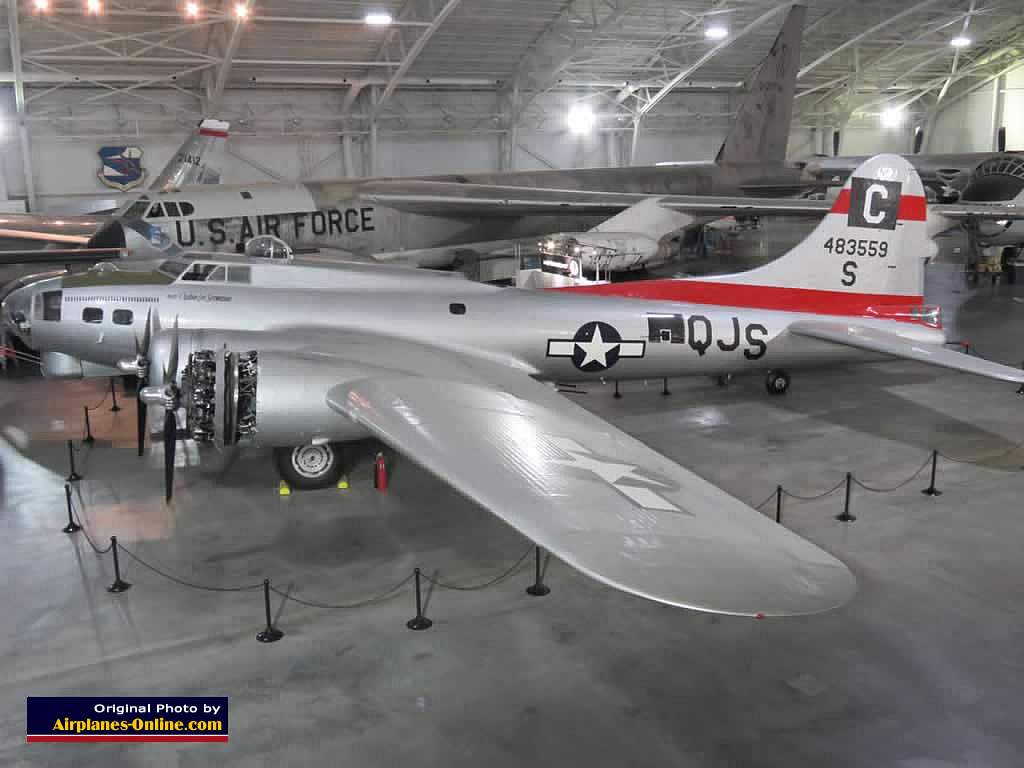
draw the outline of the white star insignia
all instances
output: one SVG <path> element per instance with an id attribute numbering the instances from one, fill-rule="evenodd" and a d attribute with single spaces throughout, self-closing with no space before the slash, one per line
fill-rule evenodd
<path id="1" fill-rule="evenodd" d="M 576 341 L 576 345 L 584 352 L 585 356 L 583 360 L 579 365 L 582 368 L 592 362 L 597 362 L 603 367 L 608 367 L 607 356 L 610 351 L 619 345 L 619 342 L 605 342 L 601 334 L 600 326 L 596 324 L 591 341 L 587 342 Z"/>

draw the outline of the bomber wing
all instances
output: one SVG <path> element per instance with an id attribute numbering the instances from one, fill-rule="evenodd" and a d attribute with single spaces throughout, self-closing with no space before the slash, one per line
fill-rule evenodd
<path id="1" fill-rule="evenodd" d="M 852 323 L 807 321 L 790 324 L 788 331 L 797 335 L 890 356 L 908 359 L 1003 381 L 1024 384 L 1024 371 L 946 348 L 912 341 L 889 332 Z"/>
<path id="2" fill-rule="evenodd" d="M 651 198 L 651 193 L 630 193 L 523 187 L 440 181 L 388 181 L 368 181 L 356 188 L 360 200 L 407 212 L 441 216 L 515 216 L 568 213 L 577 214 L 613 214 Z M 672 210 L 709 216 L 749 215 L 824 215 L 830 208 L 829 202 L 805 199 L 684 195 L 661 195 L 659 205 Z"/>
<path id="3" fill-rule="evenodd" d="M 857 586 L 851 572 L 838 560 L 687 469 L 675 463 L 568 400 L 511 363 L 492 361 L 399 340 L 348 339 L 352 348 L 329 342 L 323 352 L 337 369 L 340 383 L 326 393 L 328 406 L 349 417 L 578 570 L 610 586 L 663 603 L 711 612 L 739 615 L 799 615 L 828 610 L 849 601 Z"/>

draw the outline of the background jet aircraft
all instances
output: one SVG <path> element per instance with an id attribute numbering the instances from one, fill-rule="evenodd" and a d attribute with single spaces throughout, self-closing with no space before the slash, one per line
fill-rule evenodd
<path id="1" fill-rule="evenodd" d="M 100 213 L 86 215 L 3 213 L 0 218 L 0 254 L 2 263 L 96 261 L 102 258 L 117 258 L 117 251 L 106 253 L 86 250 L 91 237 L 111 219 L 110 213 Z M 203 119 L 195 133 L 188 137 L 149 187 L 151 192 L 162 192 L 185 186 L 219 184 L 223 167 L 225 146 L 230 123 L 214 119 Z M 34 245 L 49 243 L 58 247 L 40 251 L 18 251 L 7 253 L 9 249 L 25 247 L 26 243 Z M 133 201 L 138 195 L 118 195 L 117 199 Z M 105 249 L 109 246 L 95 245 L 91 249 Z"/>
<path id="2" fill-rule="evenodd" d="M 415 262 L 423 266 L 448 266 L 458 257 L 488 252 L 507 243 L 554 233 L 603 246 L 610 238 L 589 232 L 610 217 L 652 196 L 683 195 L 790 194 L 804 189 L 800 168 L 785 163 L 805 8 L 792 7 L 773 46 L 752 79 L 749 92 L 715 160 L 674 167 L 629 167 L 438 176 L 429 178 L 346 180 L 226 186 L 143 196 L 120 210 L 114 220 L 94 233 L 88 242 L 89 248 L 128 248 L 133 256 L 162 255 L 195 248 L 235 253 L 251 237 L 272 233 L 293 246 L 315 246 L 360 255 Z M 639 215 L 619 219 L 614 234 L 631 243 L 650 241 L 649 216 Z M 496 208 L 474 204 L 491 202 L 495 190 L 515 188 L 517 204 Z M 610 194 L 600 205 L 575 202 L 585 189 Z"/>
<path id="3" fill-rule="evenodd" d="M 41 280 L 9 292 L 0 311 L 24 341 L 40 350 L 45 373 L 70 376 L 135 373 L 149 384 L 140 390 L 140 453 L 146 403 L 164 410 L 165 496 L 172 497 L 179 410 L 184 409 L 188 432 L 198 443 L 271 445 L 286 480 L 305 489 L 333 484 L 341 471 L 339 443 L 373 435 L 413 459 L 577 569 L 616 588 L 673 605 L 740 615 L 792 615 L 826 610 L 850 599 L 856 584 L 842 563 L 565 398 L 544 382 L 576 382 L 766 371 L 769 392 L 785 392 L 793 368 L 894 356 L 1024 384 L 1024 371 L 946 349 L 937 311 L 922 306 L 923 262 L 936 248 L 927 238 L 925 194 L 916 172 L 900 157 L 882 154 L 857 170 L 823 221 L 805 241 L 769 266 L 735 276 L 601 286 L 590 293 L 501 289 L 434 273 L 369 265 L 279 265 L 213 257 L 189 263 L 168 260 L 155 273 L 109 270 Z"/>

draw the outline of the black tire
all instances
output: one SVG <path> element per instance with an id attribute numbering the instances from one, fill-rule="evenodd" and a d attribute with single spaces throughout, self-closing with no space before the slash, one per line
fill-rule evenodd
<path id="1" fill-rule="evenodd" d="M 768 393 L 774 395 L 781 395 L 786 393 L 790 384 L 790 376 L 784 371 L 773 370 L 768 373 L 765 383 Z"/>
<path id="2" fill-rule="evenodd" d="M 341 443 L 325 443 L 318 445 L 307 444 L 300 446 L 274 448 L 274 459 L 280 475 L 290 487 L 296 490 L 316 490 L 336 486 L 344 470 Z"/>

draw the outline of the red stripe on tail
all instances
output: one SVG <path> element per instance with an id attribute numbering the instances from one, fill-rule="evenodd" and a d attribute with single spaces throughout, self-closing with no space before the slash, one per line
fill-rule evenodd
<path id="1" fill-rule="evenodd" d="M 927 206 L 925 197 L 912 195 L 901 195 L 897 220 L 904 221 L 925 221 L 927 216 Z M 831 214 L 848 214 L 850 209 L 850 189 L 844 188 L 840 192 L 829 212 Z"/>
<path id="2" fill-rule="evenodd" d="M 834 315 L 858 316 L 875 313 L 868 310 L 889 305 L 920 306 L 923 302 L 922 296 L 858 293 L 824 290 L 684 280 L 652 280 L 569 287 L 553 289 L 591 294 L 629 298 L 759 309 Z"/>

